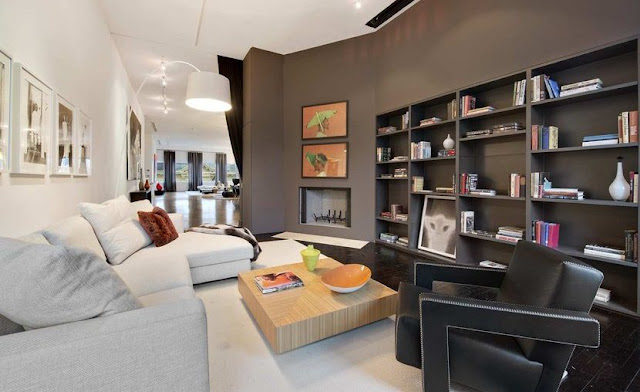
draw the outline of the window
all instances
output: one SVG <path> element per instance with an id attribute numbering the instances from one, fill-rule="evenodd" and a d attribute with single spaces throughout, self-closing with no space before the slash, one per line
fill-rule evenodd
<path id="1" fill-rule="evenodd" d="M 227 166 L 227 178 L 226 180 L 228 184 L 232 184 L 232 179 L 234 179 L 239 178 L 238 169 L 235 163 L 228 163 Z"/>
<path id="2" fill-rule="evenodd" d="M 164 182 L 165 171 L 164 168 L 164 162 L 156 162 L 156 178 L 157 182 Z"/>
<path id="3" fill-rule="evenodd" d="M 188 164 L 186 163 L 175 163 L 176 175 L 176 181 L 181 182 L 188 182 L 189 180 Z"/>
<path id="4" fill-rule="evenodd" d="M 203 164 L 203 169 L 202 174 L 203 182 L 214 182 L 216 179 L 216 167 L 215 162 L 206 162 L 204 163 Z"/>

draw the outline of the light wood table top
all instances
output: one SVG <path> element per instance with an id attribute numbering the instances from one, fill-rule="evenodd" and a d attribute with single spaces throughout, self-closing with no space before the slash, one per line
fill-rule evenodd
<path id="1" fill-rule="evenodd" d="M 319 259 L 315 272 L 308 272 L 302 263 L 284 265 L 240 273 L 238 277 L 238 289 L 255 320 L 276 353 L 282 353 L 299 347 L 379 320 L 396 314 L 397 292 L 374 280 L 370 280 L 365 286 L 353 293 L 343 294 L 332 292 L 321 282 L 321 275 L 326 272 L 343 264 L 330 258 Z M 304 287 L 295 288 L 273 293 L 263 294 L 254 282 L 254 276 L 285 271 L 291 271 L 304 281 Z"/>

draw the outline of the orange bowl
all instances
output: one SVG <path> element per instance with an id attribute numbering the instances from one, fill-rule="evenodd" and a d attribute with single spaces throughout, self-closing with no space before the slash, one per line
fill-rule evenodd
<path id="1" fill-rule="evenodd" d="M 366 266 L 358 264 L 348 264 L 336 268 L 323 274 L 322 279 L 323 284 L 331 290 L 340 293 L 348 293 L 356 291 L 365 285 L 371 277 L 371 270 Z"/>

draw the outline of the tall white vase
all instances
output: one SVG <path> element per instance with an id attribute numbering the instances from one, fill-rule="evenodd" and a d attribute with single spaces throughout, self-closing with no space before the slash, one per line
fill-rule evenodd
<path id="1" fill-rule="evenodd" d="M 451 138 L 450 134 L 448 134 L 446 139 L 443 141 L 443 145 L 444 149 L 449 150 L 453 149 L 455 146 L 455 141 Z"/>
<path id="2" fill-rule="evenodd" d="M 614 181 L 610 184 L 609 188 L 609 192 L 613 200 L 618 201 L 624 201 L 628 199 L 630 194 L 630 185 L 626 180 L 623 173 L 622 158 L 618 156 L 617 169 L 617 173 Z"/>

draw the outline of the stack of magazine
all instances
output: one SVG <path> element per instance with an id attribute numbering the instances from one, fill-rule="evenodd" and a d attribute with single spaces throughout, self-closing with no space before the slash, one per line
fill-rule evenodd
<path id="1" fill-rule="evenodd" d="M 285 271 L 278 273 L 273 273 L 256 276 L 254 280 L 259 289 L 264 294 L 281 291 L 293 288 L 304 286 L 303 281 L 291 271 Z"/>

